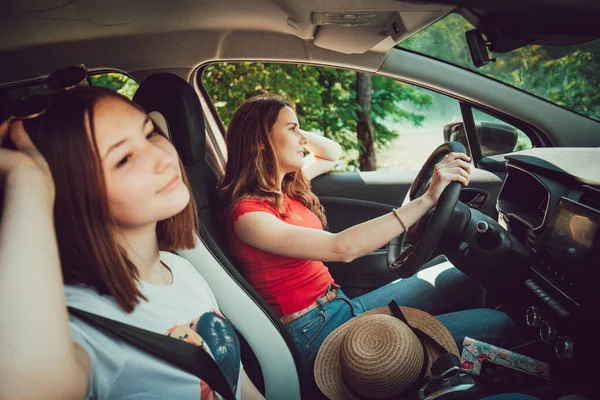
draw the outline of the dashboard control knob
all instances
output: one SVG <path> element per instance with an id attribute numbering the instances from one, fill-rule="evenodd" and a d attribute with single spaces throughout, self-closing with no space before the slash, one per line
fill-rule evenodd
<path id="1" fill-rule="evenodd" d="M 555 346 L 555 350 L 557 358 L 561 360 L 568 360 L 572 358 L 573 354 L 574 344 L 568 336 L 560 336 L 556 339 Z"/>
<path id="2" fill-rule="evenodd" d="M 532 305 L 527 308 L 526 315 L 526 322 L 529 327 L 536 327 L 540 326 L 541 320 L 541 312 L 539 307 L 537 306 Z"/>
<path id="3" fill-rule="evenodd" d="M 489 227 L 488 223 L 484 221 L 479 221 L 476 226 L 476 229 L 478 233 L 484 233 L 488 231 Z"/>
<path id="4" fill-rule="evenodd" d="M 541 340 L 546 343 L 552 344 L 556 338 L 557 334 L 554 323 L 548 320 L 543 320 L 540 324 L 540 330 L 539 332 Z"/>

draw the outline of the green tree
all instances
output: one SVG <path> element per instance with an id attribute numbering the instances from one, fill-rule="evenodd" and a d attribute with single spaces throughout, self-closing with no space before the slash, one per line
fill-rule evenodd
<path id="1" fill-rule="evenodd" d="M 372 87 L 372 80 L 371 75 L 363 73 L 356 73 L 356 91 L 357 113 L 357 137 L 361 148 L 359 160 L 360 171 L 372 171 L 376 169 L 375 139 L 372 120 L 372 101 L 371 97 Z"/>
<path id="2" fill-rule="evenodd" d="M 91 81 L 94 86 L 99 86 L 108 88 L 113 90 L 131 99 L 132 99 L 136 91 L 139 86 L 136 81 L 126 75 L 118 73 L 105 73 L 90 76 Z"/>
<path id="3" fill-rule="evenodd" d="M 583 44 L 570 46 L 549 46 L 531 45 L 506 53 L 493 55 L 497 60 L 478 69 L 474 67 L 466 43 L 465 32 L 475 28 L 458 14 L 451 14 L 401 43 L 399 47 L 427 55 L 488 76 L 511 85 L 579 113 L 600 121 L 600 93 L 596 89 L 600 83 L 600 40 Z"/>
<path id="4" fill-rule="evenodd" d="M 346 161 L 350 169 L 358 169 L 360 160 L 349 150 L 358 150 L 359 155 L 364 153 L 365 145 L 357 139 L 358 114 L 362 109 L 357 103 L 356 86 L 357 74 L 353 71 L 306 65 L 263 63 L 256 63 L 222 63 L 209 65 L 202 74 L 202 82 L 209 94 L 223 122 L 227 126 L 232 115 L 243 101 L 255 95 L 270 93 L 276 93 L 295 103 L 300 122 L 304 129 L 321 132 L 327 137 L 339 143 L 346 152 Z M 409 121 L 417 125 L 421 124 L 426 117 L 400 108 L 399 103 L 407 100 L 417 105 L 426 107 L 432 103 L 431 96 L 425 95 L 403 84 L 382 78 L 374 77 L 372 81 L 370 114 L 374 135 L 374 145 L 383 147 L 400 134 L 386 127 L 384 120 Z"/>

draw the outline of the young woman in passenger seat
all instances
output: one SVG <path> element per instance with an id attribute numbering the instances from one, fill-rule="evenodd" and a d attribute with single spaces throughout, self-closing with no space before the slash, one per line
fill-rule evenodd
<path id="1" fill-rule="evenodd" d="M 357 298 L 349 299 L 336 284 L 323 262 L 334 261 L 348 262 L 381 248 L 421 218 L 437 201 L 444 188 L 453 180 L 468 185 L 470 171 L 469 158 L 463 154 L 449 154 L 437 167 L 430 187 L 426 194 L 393 212 L 349 228 L 336 234 L 325 231 L 326 221 L 325 212 L 318 199 L 311 191 L 309 180 L 332 169 L 341 154 L 340 146 L 324 137 L 301 130 L 293 104 L 275 96 L 260 96 L 248 100 L 239 107 L 229 125 L 226 138 L 228 157 L 225 176 L 220 186 L 221 195 L 229 206 L 227 213 L 227 226 L 231 252 L 249 281 L 272 307 L 285 325 L 300 353 L 303 362 L 309 371 L 320 345 L 328 334 L 351 318 L 368 310 L 384 306 L 394 299 L 398 304 L 421 309 L 434 315 L 448 327 L 460 348 L 465 334 L 499 346 L 507 345 L 514 336 L 514 324 L 507 315 L 490 309 L 474 308 L 483 306 L 480 285 L 447 263 L 429 268 L 410 278 L 398 280 Z M 312 153 L 312 159 L 306 163 L 304 156 L 305 149 Z M 466 306 L 472 309 L 440 315 Z"/>
<path id="2" fill-rule="evenodd" d="M 215 394 L 204 382 L 132 346 L 105 334 L 74 317 L 69 318 L 66 305 L 201 346 L 214 357 L 238 399 L 263 399 L 241 368 L 239 342 L 232 327 L 219 312 L 214 296 L 203 279 L 186 260 L 167 251 L 193 247 L 195 242 L 196 216 L 184 170 L 174 147 L 147 115 L 127 99 L 108 89 L 82 87 L 54 95 L 44 115 L 26 121 L 4 122 L 0 128 L 0 141 L 10 136 L 18 151 L 0 148 L 0 177 L 3 183 L 4 200 L 0 240 L 0 398 L 99 399 L 143 398 L 148 399 L 213 399 Z"/>

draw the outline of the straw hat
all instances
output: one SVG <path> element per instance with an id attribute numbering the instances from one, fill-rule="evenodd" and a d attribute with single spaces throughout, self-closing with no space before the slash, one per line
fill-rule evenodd
<path id="1" fill-rule="evenodd" d="M 418 379 L 423 367 L 426 350 L 428 361 L 426 376 L 430 374 L 431 365 L 442 353 L 440 346 L 446 351 L 458 355 L 458 349 L 452 336 L 443 324 L 426 312 L 408 307 L 399 307 L 410 327 L 392 314 L 390 308 L 384 307 L 363 313 L 340 326 L 327 337 L 321 346 L 315 360 L 314 373 L 317 386 L 331 400 L 342 400 L 383 399 L 399 395 L 407 389 Z M 411 327 L 421 331 L 426 335 L 421 342 Z"/>

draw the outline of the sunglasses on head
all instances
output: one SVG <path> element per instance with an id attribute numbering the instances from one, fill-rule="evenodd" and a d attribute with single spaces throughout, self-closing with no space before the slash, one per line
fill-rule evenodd
<path id="1" fill-rule="evenodd" d="M 82 82 L 87 81 L 89 86 L 93 86 L 85 65 L 81 64 L 77 66 L 70 66 L 62 68 L 50 74 L 43 85 L 42 90 L 48 90 L 43 94 L 36 94 L 10 102 L 7 107 L 7 116 L 2 118 L 2 122 L 8 121 L 9 124 L 15 121 L 23 121 L 33 119 L 45 114 L 51 108 L 53 95 L 79 87 Z M 11 149 L 17 149 L 8 136 L 2 146 Z"/>
<path id="2" fill-rule="evenodd" d="M 78 66 L 70 66 L 62 68 L 50 74 L 46 80 L 44 86 L 48 93 L 29 96 L 12 102 L 8 108 L 8 115 L 6 119 L 10 122 L 21 120 L 28 120 L 36 118 L 46 113 L 51 107 L 53 95 L 60 92 L 71 90 L 78 87 L 82 82 L 87 81 L 89 86 L 93 86 L 87 70 L 85 66 L 82 64 Z"/>

